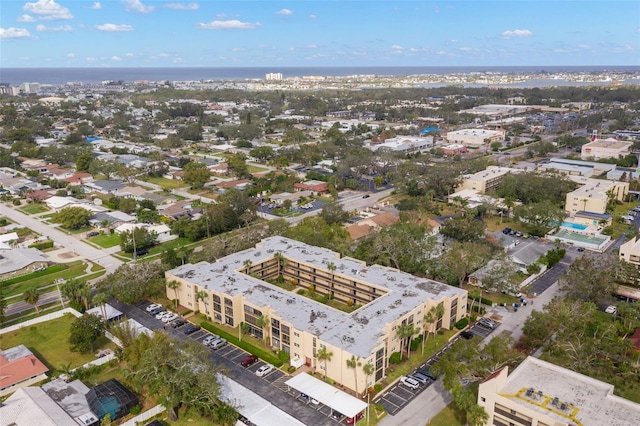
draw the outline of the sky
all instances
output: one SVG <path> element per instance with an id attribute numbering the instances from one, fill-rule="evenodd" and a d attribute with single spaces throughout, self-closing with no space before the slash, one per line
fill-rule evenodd
<path id="1" fill-rule="evenodd" d="M 36 0 L 32 1 L 0 0 L 0 67 L 246 67 L 421 66 L 591 66 L 640 65 L 640 0 L 532 0 L 402 1 L 366 0 L 282 1 L 206 0 L 182 2 L 171 0 Z"/>

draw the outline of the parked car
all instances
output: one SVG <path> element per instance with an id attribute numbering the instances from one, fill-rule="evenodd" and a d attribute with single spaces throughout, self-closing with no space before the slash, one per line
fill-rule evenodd
<path id="1" fill-rule="evenodd" d="M 349 425 L 352 425 L 359 421 L 363 416 L 363 412 L 359 412 L 355 417 L 348 417 L 345 419 L 345 423 Z"/>
<path id="2" fill-rule="evenodd" d="M 617 307 L 613 305 L 610 305 L 605 308 L 605 313 L 611 314 L 614 315 L 617 313 Z"/>
<path id="3" fill-rule="evenodd" d="M 219 349 L 227 344 L 227 340 L 223 338 L 220 338 L 214 341 L 209 345 L 211 349 L 215 350 Z"/>
<path id="4" fill-rule="evenodd" d="M 344 419 L 344 415 L 336 411 L 333 411 L 331 415 L 332 418 L 338 421 L 342 420 L 343 417 Z"/>
<path id="5" fill-rule="evenodd" d="M 425 366 L 418 369 L 417 372 L 427 377 L 431 380 L 433 381 L 437 380 L 437 376 L 430 372 L 430 370 L 429 366 Z"/>
<path id="6" fill-rule="evenodd" d="M 164 323 L 169 323 L 173 321 L 178 318 L 179 315 L 175 313 L 169 313 L 171 314 L 164 317 L 160 320 Z"/>
<path id="7" fill-rule="evenodd" d="M 181 318 L 178 318 L 170 324 L 172 328 L 178 328 L 182 326 L 187 323 L 187 321 Z"/>
<path id="8" fill-rule="evenodd" d="M 87 233 L 87 237 L 92 237 L 100 235 L 98 231 L 92 231 Z"/>
<path id="9" fill-rule="evenodd" d="M 146 249 L 140 249 L 135 252 L 135 255 L 138 257 L 148 254 L 148 250 Z"/>
<path id="10" fill-rule="evenodd" d="M 405 386 L 413 390 L 418 389 L 420 385 L 420 383 L 416 380 L 412 378 L 404 376 L 400 378 L 400 382 Z"/>
<path id="11" fill-rule="evenodd" d="M 505 227 L 502 231 L 503 234 L 509 234 L 512 230 L 511 228 L 507 227 Z"/>
<path id="12" fill-rule="evenodd" d="M 164 307 L 160 306 L 160 307 L 155 308 L 147 312 L 151 315 L 154 316 L 155 316 L 160 313 L 164 312 L 165 311 Z"/>
<path id="13" fill-rule="evenodd" d="M 478 319 L 478 325 L 482 326 L 483 327 L 491 329 L 495 329 L 497 325 L 498 324 L 494 321 L 488 318 L 483 318 L 485 317 Z"/>
<path id="14" fill-rule="evenodd" d="M 258 357 L 255 355 L 247 355 L 242 359 L 241 364 L 245 368 L 250 366 L 254 364 L 254 363 L 258 361 Z"/>
<path id="15" fill-rule="evenodd" d="M 428 383 L 430 379 L 426 376 L 418 372 L 413 372 L 409 374 L 406 376 L 417 381 L 420 383 L 424 384 Z"/>
<path id="16" fill-rule="evenodd" d="M 211 344 L 212 343 L 216 340 L 219 339 L 219 336 L 214 334 L 212 335 L 208 335 L 202 340 L 202 344 L 207 345 Z"/>
<path id="17" fill-rule="evenodd" d="M 160 320 L 166 316 L 171 315 L 171 312 L 167 311 L 163 309 L 162 311 L 158 312 L 155 316 L 156 319 Z"/>
<path id="18" fill-rule="evenodd" d="M 470 331 L 466 330 L 461 333 L 461 337 L 467 340 L 469 340 L 473 338 L 474 336 L 474 334 Z"/>
<path id="19" fill-rule="evenodd" d="M 150 312 L 155 309 L 160 308 L 162 308 L 162 306 L 163 305 L 154 303 L 146 307 L 146 311 L 149 312 Z"/>
<path id="20" fill-rule="evenodd" d="M 199 330 L 200 328 L 200 326 L 194 324 L 190 324 L 184 328 L 183 332 L 185 335 L 189 335 Z"/>
<path id="21" fill-rule="evenodd" d="M 368 198 L 371 196 L 368 194 L 366 194 L 361 197 L 363 198 Z"/>
<path id="22" fill-rule="evenodd" d="M 258 370 L 254 373 L 259 377 L 261 377 L 265 376 L 271 372 L 274 368 L 274 366 L 270 364 L 266 364 L 257 369 Z"/>

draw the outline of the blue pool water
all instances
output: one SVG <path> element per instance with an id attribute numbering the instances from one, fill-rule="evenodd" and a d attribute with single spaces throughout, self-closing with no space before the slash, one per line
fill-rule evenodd
<path id="1" fill-rule="evenodd" d="M 583 230 L 587 229 L 588 226 L 583 224 L 580 224 L 564 221 L 561 226 L 565 228 L 569 228 L 579 230 Z"/>

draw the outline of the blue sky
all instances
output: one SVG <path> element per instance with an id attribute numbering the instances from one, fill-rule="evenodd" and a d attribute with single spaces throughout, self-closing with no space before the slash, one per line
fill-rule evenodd
<path id="1" fill-rule="evenodd" d="M 640 0 L 587 0 L 417 1 L 335 0 L 315 1 L 295 0 L 289 1 L 199 0 L 185 2 L 142 0 L 36 0 L 30 1 L 0 0 L 0 67 L 152 67 L 369 66 L 435 66 L 640 65 Z"/>

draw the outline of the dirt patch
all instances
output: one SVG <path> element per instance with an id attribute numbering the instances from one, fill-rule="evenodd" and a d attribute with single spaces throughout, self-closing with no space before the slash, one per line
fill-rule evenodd
<path id="1" fill-rule="evenodd" d="M 59 257 L 63 259 L 69 259 L 74 257 L 78 257 L 72 252 L 66 252 L 58 254 L 58 258 Z"/>

